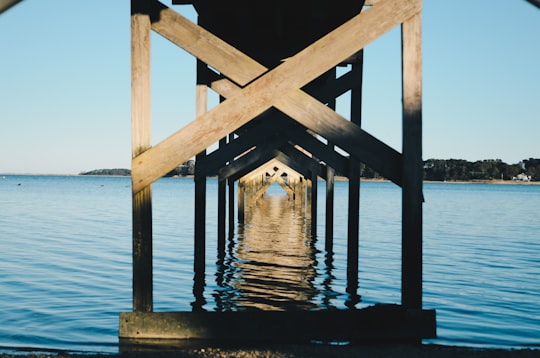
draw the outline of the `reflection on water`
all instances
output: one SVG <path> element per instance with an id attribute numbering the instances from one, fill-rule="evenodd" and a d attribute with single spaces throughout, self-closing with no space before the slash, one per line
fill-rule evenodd
<path id="1" fill-rule="evenodd" d="M 315 241 L 306 232 L 306 222 L 301 208 L 294 206 L 294 201 L 290 201 L 286 195 L 264 195 L 257 203 L 245 224 L 239 226 L 235 240 L 230 242 L 225 256 L 218 262 L 219 266 L 216 276 L 218 288 L 213 294 L 218 311 L 251 309 L 272 310 L 308 310 L 317 308 L 314 297 L 318 294 L 313 282 L 316 276 L 316 256 Z"/>
<path id="2" fill-rule="evenodd" d="M 118 331 L 118 312 L 130 311 L 132 266 L 130 177 L 93 177 L 7 176 L 0 182 L 0 271 L 1 311 L 0 347 L 33 347 L 117 353 Z M 540 185 L 512 185 L 427 183 L 424 187 L 424 307 L 437 310 L 437 327 L 439 338 L 427 343 L 510 348 L 538 348 L 540 333 L 540 261 L 538 257 L 540 250 Z M 239 239 L 230 240 L 216 266 L 216 203 L 218 180 L 211 179 L 207 181 L 209 190 L 206 282 L 200 277 L 195 287 L 197 303 L 192 309 L 221 310 L 246 308 L 246 295 L 252 294 L 254 267 L 260 270 L 266 291 L 264 296 L 277 309 L 301 308 L 344 309 L 354 297 L 345 293 L 359 285 L 362 300 L 357 309 L 378 303 L 398 303 L 400 298 L 401 231 L 400 188 L 390 183 L 362 183 L 360 227 L 359 281 L 349 285 L 346 274 L 347 250 L 347 210 L 336 205 L 335 216 L 333 255 L 326 254 L 321 236 L 316 243 L 307 238 L 290 239 L 295 236 L 271 235 L 266 241 L 278 239 L 289 240 L 276 243 L 254 242 L 255 217 L 245 228 Z M 153 185 L 154 235 L 154 301 L 156 311 L 186 311 L 193 300 L 193 179 L 164 178 Z M 247 260 L 257 260 L 254 244 L 269 246 L 277 255 L 260 261 L 274 267 L 256 266 Z M 347 203 L 347 182 L 335 182 L 335 203 Z M 301 208 L 293 212 L 284 204 L 281 225 L 276 230 L 286 232 L 284 221 L 293 222 Z M 319 233 L 324 232 L 324 200 L 319 200 Z M 294 246 L 304 252 L 300 258 L 280 255 Z M 282 281 L 294 285 L 286 288 L 270 282 L 282 283 L 278 278 L 285 268 L 291 273 Z M 293 301 L 301 297 L 313 297 L 308 305 Z M 253 215 L 266 215 L 264 222 L 271 222 L 269 213 L 262 214 L 257 207 Z M 307 265 L 306 275 L 292 268 Z M 319 290 L 314 298 L 312 286 Z M 277 300 L 286 297 L 283 305 Z"/>

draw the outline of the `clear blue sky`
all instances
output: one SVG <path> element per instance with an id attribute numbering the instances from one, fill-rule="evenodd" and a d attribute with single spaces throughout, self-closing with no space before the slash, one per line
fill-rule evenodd
<path id="1" fill-rule="evenodd" d="M 0 16 L 0 173 L 36 173 L 73 174 L 97 168 L 129 168 L 131 155 L 130 122 L 130 79 L 129 0 L 74 1 L 70 0 L 25 0 Z M 540 10 L 523 0 L 479 0 L 460 2 L 445 0 L 424 0 L 423 25 L 424 127 L 424 158 L 480 160 L 497 158 L 511 164 L 530 157 L 540 158 Z M 401 152 L 400 32 L 398 28 L 366 47 L 363 123 L 366 130 Z M 194 119 L 194 59 L 154 33 L 152 40 L 153 139 L 156 143 Z M 195 13 L 190 6 L 174 6 L 178 11 L 193 19 Z"/>

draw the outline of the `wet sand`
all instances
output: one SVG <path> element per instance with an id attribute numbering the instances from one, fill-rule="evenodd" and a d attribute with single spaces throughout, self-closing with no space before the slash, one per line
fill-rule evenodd
<path id="1" fill-rule="evenodd" d="M 148 358 L 152 357 L 167 358 L 200 357 L 210 357 L 227 358 L 231 357 L 246 358 L 275 358 L 341 357 L 345 358 L 360 357 L 377 357 L 381 358 L 392 357 L 430 357 L 445 358 L 456 357 L 493 358 L 505 357 L 536 358 L 540 357 L 540 349 L 488 349 L 432 345 L 411 346 L 407 345 L 365 345 L 331 346 L 308 344 L 292 344 L 288 345 L 255 346 L 251 347 L 176 348 L 172 350 L 163 349 L 159 350 L 134 352 L 124 352 L 117 354 L 95 354 L 58 352 L 50 351 L 45 353 L 41 352 L 19 351 L 12 354 L 0 354 L 1 358 L 39 357 L 78 358 Z"/>

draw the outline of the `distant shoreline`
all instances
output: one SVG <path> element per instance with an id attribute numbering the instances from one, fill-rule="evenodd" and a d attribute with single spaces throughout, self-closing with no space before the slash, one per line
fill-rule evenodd
<path id="1" fill-rule="evenodd" d="M 529 181 L 531 182 L 512 180 L 482 180 L 460 181 L 436 181 L 424 180 L 424 183 L 435 183 L 458 184 L 483 184 L 506 185 L 540 185 L 540 181 Z M 30 174 L 26 173 L 22 174 L 12 173 L 0 173 L 0 180 L 8 176 L 35 176 L 44 177 L 48 176 L 53 177 L 131 177 L 128 175 L 100 175 L 94 174 L 90 175 L 86 174 Z M 390 180 L 384 179 L 360 178 L 360 182 L 391 182 Z M 193 179 L 194 175 L 188 175 L 184 176 L 178 176 L 166 177 L 168 178 Z M 335 181 L 348 181 L 348 177 L 339 176 L 335 176 Z M 324 179 L 319 178 L 320 181 L 324 181 Z M 207 177 L 211 179 L 216 177 Z"/>
<path id="2" fill-rule="evenodd" d="M 484 184 L 507 185 L 540 185 L 540 181 L 534 181 L 528 182 L 512 180 L 482 180 L 460 181 L 438 181 L 424 180 L 423 183 L 435 183 L 458 184 Z M 360 182 L 392 182 L 389 180 L 383 179 L 360 178 Z M 348 177 L 336 176 L 335 179 L 337 181 L 348 181 Z"/>

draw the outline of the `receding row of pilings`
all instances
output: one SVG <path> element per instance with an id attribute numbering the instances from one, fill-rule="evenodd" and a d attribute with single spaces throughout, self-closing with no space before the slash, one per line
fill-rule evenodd
<path id="1" fill-rule="evenodd" d="M 241 178 L 238 182 L 238 222 L 242 224 L 246 221 L 250 222 L 250 216 L 257 202 L 273 184 L 277 184 L 283 189 L 289 200 L 294 202 L 295 206 L 298 205 L 305 213 L 305 207 L 312 207 L 308 200 L 310 196 L 307 191 L 308 185 L 308 181 L 301 175 L 276 160 L 272 160 L 269 164 L 264 166 L 250 174 Z M 310 211 L 307 217 L 309 219 Z"/>
<path id="2" fill-rule="evenodd" d="M 132 134 L 133 244 L 133 311 L 121 313 L 119 337 L 127 339 L 307 340 L 406 340 L 417 341 L 435 336 L 435 311 L 422 309 L 422 157 L 421 0 L 370 0 L 372 7 L 361 12 L 363 1 L 346 0 L 341 7 L 330 1 L 316 1 L 317 6 L 294 7 L 299 18 L 306 18 L 302 12 L 308 11 L 309 24 L 326 27 L 317 41 L 308 28 L 300 26 L 287 13 L 288 27 L 282 27 L 282 11 L 268 11 L 265 15 L 275 16 L 275 26 L 267 27 L 252 21 L 248 22 L 255 34 L 272 35 L 272 31 L 288 30 L 282 40 L 294 39 L 299 41 L 286 48 L 279 41 L 272 50 L 236 22 L 252 18 L 237 8 L 257 10 L 254 2 L 214 2 L 173 0 L 177 3 L 193 3 L 199 12 L 200 27 L 156 0 L 132 1 Z M 206 243 L 206 181 L 209 176 L 218 177 L 218 258 L 225 254 L 227 210 L 229 214 L 229 237 L 235 234 L 235 183 L 244 190 L 243 211 L 258 197 L 270 179 L 290 190 L 295 197 L 293 171 L 299 174 L 306 196 L 306 213 L 311 216 L 312 237 L 316 235 L 317 178 L 326 179 L 325 247 L 328 252 L 332 251 L 333 211 L 333 179 L 337 172 L 349 178 L 347 281 L 357 283 L 346 290 L 353 294 L 357 291 L 358 271 L 360 163 L 364 163 L 402 188 L 402 257 L 401 304 L 376 306 L 369 309 L 319 312 L 153 312 L 153 276 L 151 183 L 196 155 L 194 246 L 195 296 L 203 297 Z M 403 147 L 401 153 L 364 131 L 361 121 L 362 58 L 364 47 L 399 24 L 402 30 Z M 153 30 L 197 57 L 197 118 L 158 144 L 151 144 L 150 95 L 150 34 Z M 351 92 L 350 121 L 335 111 L 335 99 L 345 92 Z M 214 109 L 207 110 L 208 87 L 220 95 L 221 101 Z M 337 78 L 336 67 L 346 63 L 350 71 Z M 326 13 L 319 5 L 332 13 L 324 22 Z M 246 199 L 245 182 L 251 186 Z M 218 150 L 207 149 L 219 142 Z M 276 159 L 275 166 L 263 167 Z"/>

